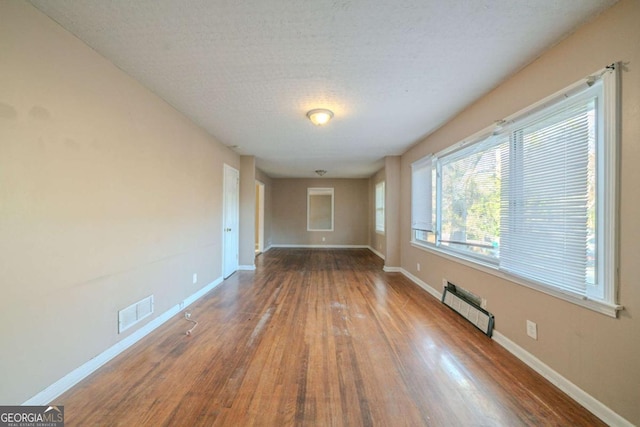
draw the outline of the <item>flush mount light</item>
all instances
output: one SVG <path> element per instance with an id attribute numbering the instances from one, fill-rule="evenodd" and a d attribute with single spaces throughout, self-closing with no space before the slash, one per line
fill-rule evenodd
<path id="1" fill-rule="evenodd" d="M 325 124 L 334 116 L 333 112 L 327 109 L 313 109 L 306 114 L 310 121 L 315 125 L 320 126 Z"/>

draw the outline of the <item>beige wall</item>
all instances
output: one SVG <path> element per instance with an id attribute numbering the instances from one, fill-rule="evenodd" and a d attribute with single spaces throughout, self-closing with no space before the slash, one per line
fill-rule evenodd
<path id="1" fill-rule="evenodd" d="M 383 256 L 386 252 L 386 235 L 375 231 L 375 218 L 376 214 L 375 209 L 375 190 L 376 184 L 385 180 L 385 171 L 384 167 L 370 178 L 369 195 L 370 200 L 369 217 L 369 222 L 370 246 Z"/>
<path id="2" fill-rule="evenodd" d="M 4 1 L 0 3 L 0 291 L 0 379 L 0 404 L 20 404 L 134 331 L 136 327 L 117 335 L 117 311 L 150 294 L 154 294 L 156 316 L 221 276 L 222 178 L 223 161 L 239 168 L 239 157 L 225 147 L 26 2 Z M 198 284 L 192 284 L 192 273 L 198 273 Z"/>
<path id="3" fill-rule="evenodd" d="M 240 223 L 239 238 L 239 262 L 240 268 L 253 268 L 255 259 L 255 223 L 256 215 L 255 160 L 255 156 L 246 156 L 242 155 L 240 160 L 239 219 Z"/>
<path id="4" fill-rule="evenodd" d="M 386 181 L 385 190 L 385 237 L 386 241 L 385 264 L 385 270 L 390 271 L 390 269 L 399 269 L 401 265 L 401 251 L 400 216 L 401 209 L 400 205 L 401 185 L 401 160 L 400 156 L 387 156 L 385 159 L 385 177 Z"/>
<path id="5" fill-rule="evenodd" d="M 368 214 L 370 200 L 369 195 L 369 179 L 272 179 L 272 236 L 274 245 L 369 245 L 369 231 Z M 307 231 L 307 191 L 308 187 L 334 187 L 334 231 Z M 326 241 L 321 241 L 324 236 Z"/>
<path id="6" fill-rule="evenodd" d="M 260 223 L 259 213 L 260 209 L 260 186 L 256 181 L 255 186 L 255 204 L 256 214 L 254 223 L 255 229 L 254 235 L 255 245 L 256 249 L 258 249 L 259 239 L 260 241 L 260 235 L 259 231 Z"/>
<path id="7" fill-rule="evenodd" d="M 622 110 L 620 234 L 620 302 L 627 308 L 615 319 L 549 296 L 413 247 L 407 238 L 403 238 L 402 267 L 439 290 L 443 276 L 487 298 L 489 310 L 495 314 L 497 330 L 591 395 L 631 422 L 640 425 L 640 264 L 640 200 L 637 195 L 640 176 L 640 96 L 640 1 L 624 0 L 586 25 L 476 103 L 402 157 L 402 236 L 410 236 L 410 163 L 428 153 L 436 152 L 491 124 L 495 120 L 506 116 L 566 86 L 615 61 L 623 61 L 622 84 Z M 528 338 L 525 328 L 526 318 L 538 323 L 538 341 Z M 416 272 L 416 262 L 422 263 L 422 272 Z"/>

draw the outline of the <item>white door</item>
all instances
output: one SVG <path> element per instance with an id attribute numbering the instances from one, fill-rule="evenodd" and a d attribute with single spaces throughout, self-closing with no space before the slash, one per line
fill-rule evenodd
<path id="1" fill-rule="evenodd" d="M 224 167 L 224 179 L 223 184 L 224 188 L 223 201 L 223 276 L 225 279 L 234 273 L 238 269 L 239 247 L 239 171 L 225 164 Z"/>

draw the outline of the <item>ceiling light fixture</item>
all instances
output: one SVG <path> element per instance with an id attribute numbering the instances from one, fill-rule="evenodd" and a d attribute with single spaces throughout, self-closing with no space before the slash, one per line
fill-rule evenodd
<path id="1" fill-rule="evenodd" d="M 315 170 L 315 173 L 319 176 L 321 177 L 327 173 L 327 171 L 325 170 L 318 169 L 320 170 Z"/>
<path id="2" fill-rule="evenodd" d="M 314 109 L 309 111 L 306 115 L 313 124 L 319 126 L 326 124 L 334 116 L 333 112 L 327 109 Z"/>

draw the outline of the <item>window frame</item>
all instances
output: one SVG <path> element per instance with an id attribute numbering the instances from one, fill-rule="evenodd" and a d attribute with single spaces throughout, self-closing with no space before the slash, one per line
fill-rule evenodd
<path id="1" fill-rule="evenodd" d="M 439 152 L 416 160 L 415 165 L 431 155 L 436 181 L 435 207 L 431 207 L 435 213 L 435 225 L 432 237 L 428 232 L 411 229 L 411 246 L 416 247 L 508 280 L 590 309 L 612 317 L 617 317 L 617 312 L 624 308 L 617 303 L 617 281 L 618 259 L 617 249 L 618 229 L 619 119 L 619 66 L 613 64 L 561 90 L 508 117 L 494 125 L 481 130 L 470 137 Z M 442 172 L 440 159 L 478 143 L 495 133 L 498 126 L 501 134 L 508 134 L 517 128 L 521 128 L 535 118 L 550 111 L 566 98 L 581 94 L 601 79 L 601 96 L 597 97 L 598 106 L 597 122 L 596 193 L 598 198 L 596 216 L 597 250 L 600 255 L 596 258 L 598 263 L 596 285 L 602 287 L 601 294 L 591 292 L 588 285 L 585 293 L 573 292 L 515 275 L 500 269 L 498 257 L 494 263 L 485 257 L 472 256 L 467 252 L 440 246 L 438 234 L 441 230 L 442 206 Z M 415 192 L 412 187 L 412 200 Z"/>
<path id="2" fill-rule="evenodd" d="M 335 203 L 334 188 L 309 187 L 307 190 L 307 231 L 333 232 L 335 226 L 334 221 Z M 311 198 L 314 196 L 331 196 L 331 207 L 330 228 L 311 228 L 312 215 L 313 216 L 311 211 L 312 207 Z"/>
<path id="3" fill-rule="evenodd" d="M 375 229 L 376 233 L 381 234 L 385 234 L 385 228 L 386 216 L 385 207 L 386 193 L 386 189 L 385 180 L 378 182 L 375 186 L 375 207 L 374 211 L 375 219 Z M 378 211 L 381 211 L 382 220 L 379 224 Z"/>

